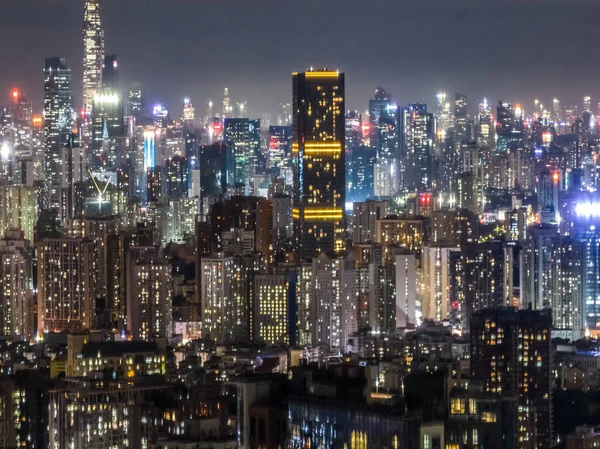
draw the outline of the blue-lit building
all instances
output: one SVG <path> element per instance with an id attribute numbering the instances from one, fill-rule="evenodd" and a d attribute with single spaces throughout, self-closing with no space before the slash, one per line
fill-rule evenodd
<path id="1" fill-rule="evenodd" d="M 398 133 L 399 129 L 398 122 L 398 107 L 393 104 L 388 104 L 381 112 L 378 125 L 378 158 L 385 158 L 383 159 L 395 158 L 399 156 L 399 138 Z"/>
<path id="2" fill-rule="evenodd" d="M 374 149 L 362 146 L 352 150 L 350 161 L 351 165 L 349 172 L 349 178 L 351 181 L 350 189 L 348 191 L 348 201 L 355 202 L 363 202 L 367 199 L 373 197 L 374 193 L 374 168 L 376 160 L 376 153 Z"/>
<path id="3" fill-rule="evenodd" d="M 144 141 L 144 169 L 153 168 L 155 167 L 155 133 L 150 129 L 145 131 L 143 135 Z"/>
<path id="4" fill-rule="evenodd" d="M 305 397 L 290 398 L 288 405 L 288 420 L 289 448 L 298 449 L 335 449 L 358 448 L 389 448 L 400 447 L 404 448 L 419 447 L 418 440 L 418 422 L 417 418 L 407 416 L 398 409 L 373 405 L 361 405 L 353 404 L 350 408 L 346 402 L 331 398 Z"/>
<path id="5" fill-rule="evenodd" d="M 581 192 L 573 192 L 565 196 L 566 198 L 561 201 L 561 230 L 563 234 L 571 234 L 574 240 L 583 243 L 583 298 L 586 328 L 590 331 L 600 331 L 600 199 L 598 195 Z"/>
<path id="6" fill-rule="evenodd" d="M 251 174 L 253 169 L 257 154 L 260 149 L 260 121 L 246 118 L 227 118 L 224 122 L 224 132 L 223 141 L 227 145 L 228 157 L 227 183 L 231 186 L 238 185 L 243 185 L 245 193 L 248 194 Z"/>
<path id="7" fill-rule="evenodd" d="M 389 93 L 384 89 L 378 86 L 375 91 L 374 96 L 369 102 L 369 116 L 370 146 L 378 150 L 380 149 L 380 134 L 379 130 L 380 118 L 384 115 L 387 108 L 392 105 Z"/>

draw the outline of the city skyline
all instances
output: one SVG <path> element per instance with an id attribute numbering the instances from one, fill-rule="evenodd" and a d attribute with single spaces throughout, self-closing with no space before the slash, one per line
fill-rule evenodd
<path id="1" fill-rule="evenodd" d="M 344 8 L 337 2 L 302 2 L 302 6 L 272 3 L 263 0 L 250 4 L 236 0 L 214 3 L 172 1 L 167 8 L 162 0 L 141 3 L 130 0 L 117 0 L 104 5 L 103 19 L 106 37 L 105 52 L 119 55 L 124 90 L 138 85 L 147 93 L 151 102 L 160 102 L 177 111 L 187 95 L 202 112 L 209 100 L 219 104 L 224 86 L 229 87 L 233 101 L 248 101 L 248 116 L 257 117 L 263 113 L 277 114 L 279 103 L 290 101 L 290 72 L 325 66 L 347 73 L 347 108 L 362 110 L 377 85 L 384 86 L 398 104 L 421 102 L 433 105 L 437 90 L 464 92 L 470 99 L 469 113 L 474 113 L 474 100 L 485 97 L 493 104 L 498 100 L 520 102 L 528 110 L 535 96 L 547 105 L 556 95 L 564 103 L 580 103 L 583 95 L 592 95 L 592 102 L 597 102 L 599 92 L 594 92 L 593 61 L 583 70 L 574 70 L 585 55 L 585 42 L 593 42 L 597 33 L 591 21 L 600 6 L 588 0 L 568 3 L 553 1 L 525 3 L 511 0 L 497 4 L 487 1 L 458 0 L 449 4 L 436 0 L 417 5 L 403 2 L 344 2 Z M 0 4 L 0 39 L 14 43 L 6 52 L 7 69 L 0 83 L 0 93 L 18 87 L 33 101 L 35 110 L 40 111 L 43 92 L 40 88 L 44 58 L 54 56 L 65 58 L 75 80 L 81 79 L 83 1 L 28 2 L 27 6 L 8 0 Z M 27 25 L 16 28 L 13 18 L 25 14 L 31 17 Z M 73 91 L 76 104 L 82 103 L 82 85 L 74 82 Z M 323 33 L 306 33 L 310 23 L 327 28 Z M 187 28 L 177 22 L 183 17 L 196 19 Z M 143 15 L 133 26 L 127 18 Z M 327 34 L 329 46 L 318 45 Z M 28 55 L 25 61 L 18 58 L 25 50 Z M 311 12 L 320 13 L 318 19 L 311 19 Z M 289 39 L 274 39 L 285 32 Z M 12 38 L 16 33 L 23 38 L 16 41 Z M 456 58 L 457 51 L 466 56 Z M 272 95 L 262 95 L 267 89 Z"/>

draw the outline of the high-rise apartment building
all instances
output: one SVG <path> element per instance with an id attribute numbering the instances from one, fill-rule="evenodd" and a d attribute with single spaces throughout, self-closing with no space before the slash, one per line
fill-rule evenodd
<path id="1" fill-rule="evenodd" d="M 470 330 L 470 351 L 471 383 L 481 384 L 483 390 L 490 399 L 516 398 L 513 412 L 516 417 L 516 434 L 511 437 L 516 440 L 504 442 L 505 447 L 514 447 L 518 449 L 545 449 L 553 446 L 552 404 L 553 380 L 551 373 L 552 367 L 551 332 L 552 318 L 550 310 L 518 310 L 510 307 L 504 308 L 485 309 L 472 314 Z M 491 411 L 487 422 L 495 422 L 502 417 Z"/>
<path id="2" fill-rule="evenodd" d="M 171 266 L 154 247 L 131 247 L 127 252 L 127 268 L 128 272 L 127 281 L 127 330 L 132 336 L 134 340 L 150 340 L 156 338 L 169 339 L 172 335 L 172 283 Z"/>
<path id="3" fill-rule="evenodd" d="M 345 249 L 344 230 L 345 187 L 345 139 L 344 74 L 338 72 L 325 70 L 311 70 L 306 72 L 293 74 L 293 142 L 292 151 L 295 161 L 293 214 L 296 244 L 298 257 L 304 260 L 312 258 L 320 252 L 340 253 Z"/>
<path id="4" fill-rule="evenodd" d="M 584 299 L 584 279 L 586 246 L 584 242 L 575 240 L 569 237 L 559 235 L 555 226 L 547 225 L 539 225 L 529 229 L 520 256 L 521 280 L 520 285 L 521 303 L 524 308 L 541 309 L 551 308 L 553 321 L 553 336 L 564 338 L 575 341 L 583 337 L 586 329 Z"/>
<path id="5" fill-rule="evenodd" d="M 53 238 L 40 241 L 37 246 L 38 256 L 38 333 L 54 331 L 75 331 L 92 328 L 94 323 L 94 292 L 96 273 L 96 243 L 87 240 L 71 238 Z"/>
<path id="6" fill-rule="evenodd" d="M 381 220 L 387 216 L 388 202 L 386 201 L 367 200 L 366 202 L 354 202 L 353 225 L 354 229 L 353 236 L 353 243 L 376 242 L 377 220 Z"/>
<path id="7" fill-rule="evenodd" d="M 0 307 L 1 321 L 0 334 L 10 339 L 22 339 L 28 341 L 33 337 L 33 321 L 34 313 L 32 292 L 27 290 L 28 278 L 27 255 L 14 245 L 0 245 Z M 9 232 L 20 233 L 16 230 L 13 230 Z"/>
<path id="8" fill-rule="evenodd" d="M 255 336 L 254 340 L 260 341 L 269 345 L 284 344 L 290 344 L 290 286 L 286 274 L 264 274 L 266 275 L 256 275 L 254 287 L 254 316 L 255 324 L 253 325 Z"/>

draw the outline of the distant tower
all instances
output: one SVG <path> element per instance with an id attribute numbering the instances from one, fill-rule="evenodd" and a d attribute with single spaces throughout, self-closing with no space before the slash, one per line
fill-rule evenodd
<path id="1" fill-rule="evenodd" d="M 101 0 L 86 0 L 84 16 L 83 41 L 84 54 L 83 59 L 83 105 L 88 113 L 91 109 L 93 98 L 99 91 L 102 86 L 102 73 L 104 58 L 104 32 L 102 27 L 101 10 Z"/>
<path id="2" fill-rule="evenodd" d="M 222 117 L 224 118 L 228 117 L 230 112 L 231 112 L 231 108 L 229 94 L 228 89 L 229 88 L 225 87 L 223 96 L 222 113 Z"/>
<path id="3" fill-rule="evenodd" d="M 184 98 L 184 104 L 182 118 L 183 123 L 186 128 L 191 129 L 194 127 L 195 119 L 195 109 L 192 102 L 189 98 Z"/>

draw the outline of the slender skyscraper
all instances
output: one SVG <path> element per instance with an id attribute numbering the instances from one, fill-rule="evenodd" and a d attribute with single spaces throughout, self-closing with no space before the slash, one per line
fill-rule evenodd
<path id="1" fill-rule="evenodd" d="M 311 71 L 293 74 L 293 136 L 292 155 L 296 162 L 294 166 L 294 191 L 293 214 L 297 254 L 303 260 L 309 259 L 321 252 L 340 253 L 344 250 L 345 161 L 344 75 L 338 72 L 325 70 Z"/>
<path id="2" fill-rule="evenodd" d="M 62 149 L 68 145 L 72 129 L 72 109 L 71 70 L 67 67 L 64 58 L 53 57 L 46 59 L 44 71 L 44 97 L 45 151 L 45 176 L 50 200 L 49 207 L 58 209 L 63 172 L 62 159 Z"/>
<path id="3" fill-rule="evenodd" d="M 101 0 L 86 0 L 85 5 L 83 35 L 83 46 L 84 50 L 83 63 L 83 95 L 84 107 L 87 112 L 91 112 L 92 103 L 94 96 L 99 93 L 102 83 L 102 73 L 104 57 L 104 32 L 102 27 L 101 8 Z"/>
<path id="4" fill-rule="evenodd" d="M 433 156 L 434 121 L 433 114 L 427 112 L 427 108 L 425 104 L 410 104 L 402 109 L 400 123 L 402 128 L 401 133 L 401 143 L 402 153 L 405 158 L 404 165 L 405 163 L 404 183 L 405 187 L 412 191 L 425 191 L 432 188 Z"/>
<path id="5" fill-rule="evenodd" d="M 101 4 L 103 0 L 85 0 L 83 32 L 83 110 L 85 114 L 82 129 L 82 141 L 84 150 L 85 158 L 89 160 L 92 143 L 92 111 L 94 98 L 99 95 L 102 87 L 102 73 L 104 58 L 104 32 L 102 27 L 101 8 Z"/>

